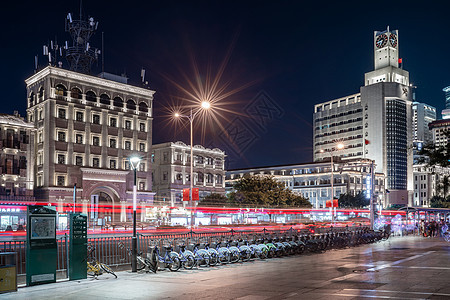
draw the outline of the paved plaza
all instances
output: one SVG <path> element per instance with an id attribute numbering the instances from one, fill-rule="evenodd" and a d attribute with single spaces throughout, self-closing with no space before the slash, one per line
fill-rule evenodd
<path id="1" fill-rule="evenodd" d="M 0 295 L 1 299 L 171 299 L 315 299 L 450 299 L 450 245 L 439 238 L 425 238 L 414 236 L 394 237 L 387 241 L 374 244 L 340 250 L 332 250 L 324 253 L 278 258 L 217 267 L 175 272 L 163 271 L 156 273 L 132 273 L 127 271 L 117 272 L 118 280 L 109 275 L 101 275 L 98 280 L 91 279 L 20 288 L 18 292 Z"/>

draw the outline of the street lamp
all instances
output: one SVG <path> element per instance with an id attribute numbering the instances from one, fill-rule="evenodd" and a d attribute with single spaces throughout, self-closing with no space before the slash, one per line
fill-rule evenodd
<path id="1" fill-rule="evenodd" d="M 337 143 L 335 148 L 332 148 L 327 150 L 321 149 L 320 152 L 322 153 L 326 152 L 330 153 L 331 159 L 331 210 L 332 222 L 334 222 L 334 177 L 334 166 L 333 155 L 335 151 L 340 150 L 344 148 L 344 144 L 341 143 Z"/>
<path id="2" fill-rule="evenodd" d="M 132 247 L 132 259 L 131 263 L 132 267 L 132 272 L 137 272 L 137 239 L 136 226 L 136 222 L 137 192 L 137 169 L 140 163 L 141 159 L 141 158 L 137 156 L 133 156 L 129 158 L 129 161 L 134 172 L 133 198 L 133 226 Z"/>
<path id="3" fill-rule="evenodd" d="M 189 206 L 191 207 L 190 214 L 190 224 L 191 228 L 195 225 L 194 220 L 194 216 L 192 211 L 193 203 L 192 195 L 193 187 L 193 159 L 194 161 L 193 152 L 193 122 L 195 118 L 202 109 L 207 110 L 211 107 L 211 103 L 207 101 L 202 101 L 201 106 L 198 110 L 193 113 L 193 109 L 191 107 L 190 114 L 191 115 L 183 115 L 179 113 L 175 113 L 174 116 L 177 118 L 181 118 L 183 117 L 188 119 L 190 123 L 190 179 L 189 202 Z"/>

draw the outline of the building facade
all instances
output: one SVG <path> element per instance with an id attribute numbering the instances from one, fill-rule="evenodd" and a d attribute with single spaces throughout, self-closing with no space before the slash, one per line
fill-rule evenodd
<path id="1" fill-rule="evenodd" d="M 73 202 L 73 190 L 75 184 L 77 189 L 77 199 L 83 206 L 83 212 L 88 213 L 88 205 L 112 205 L 113 209 L 108 213 L 105 209 L 102 214 L 94 217 L 113 223 L 124 222 L 131 218 L 131 214 L 126 214 L 126 206 L 132 202 L 133 176 L 128 158 L 136 154 L 142 159 L 137 174 L 138 200 L 142 206 L 152 203 L 151 161 L 150 157 L 152 142 L 152 106 L 154 90 L 129 85 L 123 77 L 119 80 L 115 77 L 108 78 L 107 74 L 103 74 L 103 78 L 79 73 L 52 66 L 48 66 L 26 79 L 27 97 L 27 110 L 28 120 L 36 127 L 34 177 L 36 198 L 61 204 Z"/>
<path id="2" fill-rule="evenodd" d="M 413 188 L 412 118 L 412 95 L 408 72 L 399 67 L 398 45 L 398 31 L 388 29 L 384 31 L 374 31 L 374 70 L 365 74 L 364 85 L 360 89 L 360 93 L 315 105 L 313 118 L 314 122 L 314 161 L 319 161 L 329 156 L 330 151 L 335 156 L 345 159 L 352 158 L 366 158 L 375 160 L 377 167 L 376 172 L 386 174 L 386 188 L 390 191 L 387 200 L 389 204 L 411 204 Z M 343 143 L 345 147 L 341 150 L 335 149 L 336 143 Z"/>
<path id="3" fill-rule="evenodd" d="M 413 136 L 414 142 L 418 142 L 422 141 L 424 144 L 433 143 L 433 136 L 432 132 L 429 128 L 430 123 L 436 120 L 436 108 L 425 103 L 413 102 L 412 106 L 413 112 Z"/>
<path id="4" fill-rule="evenodd" d="M 323 162 L 306 163 L 290 165 L 274 166 L 233 170 L 226 171 L 226 180 L 227 192 L 232 191 L 232 187 L 235 182 L 246 175 L 253 175 L 272 176 L 278 181 L 283 182 L 285 186 L 297 194 L 309 199 L 314 208 L 324 208 L 326 205 L 326 201 L 332 199 L 331 190 L 331 162 L 321 161 Z M 339 198 L 341 194 L 350 194 L 354 196 L 361 192 L 366 193 L 370 188 L 370 180 L 371 172 L 370 168 L 371 160 L 365 159 L 351 159 L 349 160 L 340 160 L 333 162 L 333 188 L 334 198 Z M 384 174 L 380 173 L 375 173 L 374 198 L 374 202 L 385 207 L 386 205 L 385 197 Z"/>
<path id="5" fill-rule="evenodd" d="M 166 203 L 167 205 L 176 206 L 182 205 L 182 191 L 186 188 L 190 188 L 190 147 L 182 142 L 154 144 L 152 149 L 153 183 L 153 190 L 159 203 Z M 225 159 L 225 153 L 221 150 L 216 148 L 212 149 L 205 148 L 199 144 L 193 147 L 194 162 L 193 160 L 194 176 L 193 188 L 199 188 L 199 194 L 200 200 L 211 193 L 216 193 L 225 195 L 225 171 L 224 167 Z"/>

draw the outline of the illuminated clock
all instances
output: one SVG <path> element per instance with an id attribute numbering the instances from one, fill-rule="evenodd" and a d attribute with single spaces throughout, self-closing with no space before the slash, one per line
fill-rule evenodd
<path id="1" fill-rule="evenodd" d="M 378 36 L 376 40 L 376 46 L 377 48 L 381 48 L 385 47 L 388 41 L 388 38 L 386 34 L 381 34 L 383 35 Z"/>
<path id="2" fill-rule="evenodd" d="M 389 37 L 389 41 L 391 46 L 395 48 L 397 45 L 397 38 L 395 34 L 391 33 Z"/>

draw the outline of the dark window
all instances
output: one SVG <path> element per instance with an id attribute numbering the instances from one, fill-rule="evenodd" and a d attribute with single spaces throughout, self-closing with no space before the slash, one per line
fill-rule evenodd
<path id="1" fill-rule="evenodd" d="M 110 97 L 108 95 L 104 94 L 103 93 L 100 97 L 100 102 L 101 104 L 110 105 Z"/>
<path id="2" fill-rule="evenodd" d="M 110 148 L 116 148 L 117 146 L 117 140 L 115 139 L 110 139 Z"/>
<path id="3" fill-rule="evenodd" d="M 125 141 L 125 149 L 127 150 L 131 150 L 131 142 L 129 141 Z"/>
<path id="4" fill-rule="evenodd" d="M 119 97 L 115 97 L 113 101 L 113 105 L 116 107 L 122 107 L 123 109 L 123 100 Z"/>
<path id="5" fill-rule="evenodd" d="M 58 154 L 57 157 L 58 164 L 65 164 L 65 155 L 63 154 Z"/>
<path id="6" fill-rule="evenodd" d="M 139 105 L 139 111 L 142 112 L 148 112 L 148 105 L 144 102 L 140 102 Z"/>
<path id="7" fill-rule="evenodd" d="M 58 134 L 58 141 L 63 142 L 67 141 L 66 140 L 66 133 L 64 132 L 59 131 Z"/>
<path id="8" fill-rule="evenodd" d="M 110 118 L 110 126 L 113 127 L 117 127 L 117 118 Z"/>
<path id="9" fill-rule="evenodd" d="M 92 91 L 87 91 L 85 97 L 86 101 L 95 102 L 97 101 L 96 94 Z"/>
<path id="10" fill-rule="evenodd" d="M 59 84 L 55 87 L 55 94 L 59 96 L 66 96 L 67 94 L 67 90 L 63 85 Z"/>
<path id="11" fill-rule="evenodd" d="M 134 110 L 136 110 L 136 103 L 132 100 L 131 99 L 127 101 L 126 105 L 127 109 Z"/>
<path id="12" fill-rule="evenodd" d="M 77 111 L 76 114 L 76 121 L 83 122 L 84 117 L 84 113 L 79 111 Z"/>
<path id="13" fill-rule="evenodd" d="M 95 124 L 100 124 L 100 115 L 96 114 L 93 115 L 92 123 Z"/>
<path id="14" fill-rule="evenodd" d="M 145 189 L 145 182 L 139 182 L 139 189 L 140 191 L 144 191 Z"/>
<path id="15" fill-rule="evenodd" d="M 100 159 L 98 158 L 93 158 L 92 162 L 92 166 L 97 168 L 99 167 Z"/>
<path id="16" fill-rule="evenodd" d="M 140 123 L 140 130 L 141 132 L 145 132 L 146 130 L 146 128 L 144 127 L 146 127 L 145 124 L 146 123 Z"/>
<path id="17" fill-rule="evenodd" d="M 139 151 L 144 152 L 145 152 L 145 143 L 140 143 L 139 146 Z"/>
<path id="18" fill-rule="evenodd" d="M 57 186 L 64 186 L 65 184 L 65 176 L 57 176 Z"/>
<path id="19" fill-rule="evenodd" d="M 100 146 L 100 138 L 98 136 L 94 136 L 92 140 L 92 144 L 95 146 Z"/>
<path id="20" fill-rule="evenodd" d="M 75 139 L 75 143 L 80 144 L 84 143 L 83 142 L 83 135 L 81 134 L 76 134 Z"/>
<path id="21" fill-rule="evenodd" d="M 116 169 L 116 160 L 110 160 L 110 169 Z"/>
<path id="22" fill-rule="evenodd" d="M 125 161 L 124 162 L 124 169 L 126 170 L 130 170 L 131 168 L 130 162 L 127 160 Z"/>
<path id="23" fill-rule="evenodd" d="M 82 99 L 82 95 L 80 90 L 77 88 L 72 88 L 71 91 L 71 97 L 75 99 Z"/>
<path id="24" fill-rule="evenodd" d="M 58 110 L 58 118 L 65 119 L 66 119 L 66 109 L 60 108 Z"/>
<path id="25" fill-rule="evenodd" d="M 125 129 L 127 129 L 131 130 L 132 124 L 133 123 L 129 120 L 125 120 Z"/>
<path id="26" fill-rule="evenodd" d="M 82 166 L 83 164 L 83 157 L 79 156 L 76 156 L 75 160 L 75 164 L 78 166 Z"/>

